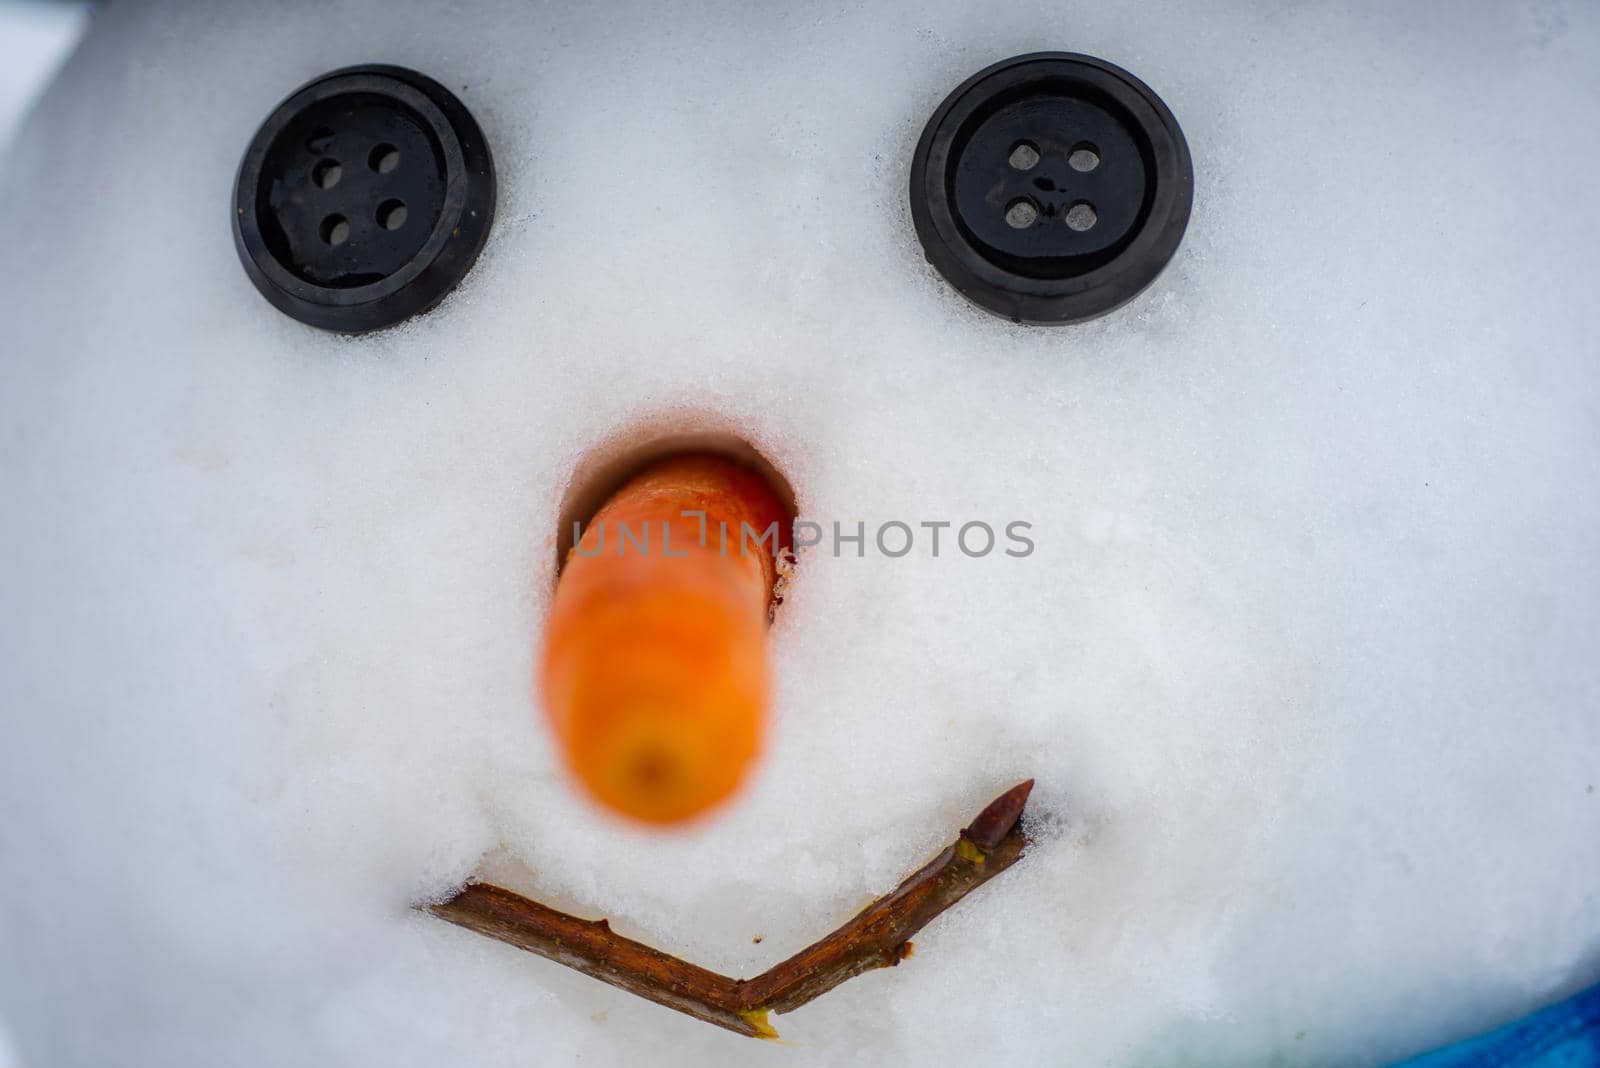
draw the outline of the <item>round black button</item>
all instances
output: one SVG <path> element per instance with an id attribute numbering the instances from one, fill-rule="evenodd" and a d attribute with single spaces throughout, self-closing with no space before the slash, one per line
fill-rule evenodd
<path id="1" fill-rule="evenodd" d="M 311 326 L 351 333 L 380 329 L 433 307 L 470 269 L 487 237 L 496 203 L 493 162 L 482 132 L 460 101 L 435 81 L 413 71 L 391 66 L 362 66 L 333 72 L 303 86 L 280 104 L 258 130 L 239 167 L 234 206 L 234 241 L 247 273 L 260 292 L 277 308 Z"/>
<path id="2" fill-rule="evenodd" d="M 911 207 L 915 228 L 930 263 L 959 291 L 984 308 L 1018 322 L 1071 323 L 1103 315 L 1131 299 L 1155 279 L 1178 248 L 1190 214 L 1194 179 L 1187 145 L 1175 118 L 1153 91 L 1129 73 L 1101 59 L 1068 53 L 1038 53 L 1011 58 L 977 73 L 948 96 L 930 118 L 917 147 L 911 173 Z"/>

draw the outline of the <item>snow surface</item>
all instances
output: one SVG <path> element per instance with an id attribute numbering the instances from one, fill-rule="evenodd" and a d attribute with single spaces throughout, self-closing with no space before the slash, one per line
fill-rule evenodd
<path id="1" fill-rule="evenodd" d="M 16 127 L 54 70 L 81 36 L 89 14 L 88 5 L 80 3 L 45 3 L 38 0 L 0 0 L 0 66 L 0 156 L 4 153 Z"/>
<path id="2" fill-rule="evenodd" d="M 25 1065 L 1373 1064 L 1496 1023 L 1600 977 L 1600 310 L 1592 181 L 1600 160 L 1600 7 L 1574 3 L 1208 5 L 945 0 L 894 6 L 128 3 L 105 10 L 15 145 L 0 191 L 0 591 L 0 1005 Z M 773 632 L 779 686 L 770 749 L 750 791 L 713 821 L 669 837 L 619 826 L 578 799 L 559 771 L 530 683 L 567 477 L 594 449 L 643 425 L 742 434 L 785 471 L 806 514 L 826 521 L 1029 520 L 1039 548 L 1030 558 L 808 556 Z M 908 158 L 926 117 L 951 86 L 994 59 L 1053 47 L 1123 63 L 1160 91 L 1184 125 L 1197 167 L 1194 216 L 1183 249 L 1151 292 L 1107 320 L 1064 330 L 1016 328 L 967 306 L 923 263 L 905 204 Z M 255 128 L 280 97 L 325 70 L 367 60 L 412 65 L 456 89 L 486 129 L 500 169 L 499 219 L 477 269 L 435 314 L 357 341 L 302 328 L 260 300 L 236 260 L 227 223 L 233 170 Z M 742 1040 L 413 911 L 480 870 L 726 973 L 752 974 L 818 936 L 922 862 L 990 796 L 1035 775 L 1032 855 L 922 933 L 916 956 L 774 1021 L 791 1046 Z"/>

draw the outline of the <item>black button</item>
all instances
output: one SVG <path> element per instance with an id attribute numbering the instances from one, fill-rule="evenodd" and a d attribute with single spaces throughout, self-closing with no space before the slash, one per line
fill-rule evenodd
<path id="1" fill-rule="evenodd" d="M 275 306 L 300 321 L 324 329 L 353 333 L 383 328 L 434 306 L 470 269 L 487 237 L 496 203 L 493 161 L 481 131 L 460 101 L 437 82 L 415 72 L 392 66 L 364 66 L 335 71 L 300 88 L 276 108 L 257 132 L 239 167 L 234 206 L 234 239 L 245 269 L 258 289 Z"/>
<path id="2" fill-rule="evenodd" d="M 911 207 L 915 228 L 930 263 L 959 291 L 984 308 L 1018 322 L 1071 323 L 1105 314 L 1132 298 L 1154 280 L 1178 248 L 1189 217 L 1193 188 L 1192 164 L 1181 128 L 1159 97 L 1131 74 L 1101 59 L 1066 53 L 1037 53 L 1008 59 L 977 73 L 948 96 L 930 118 L 915 152 L 911 176 Z"/>

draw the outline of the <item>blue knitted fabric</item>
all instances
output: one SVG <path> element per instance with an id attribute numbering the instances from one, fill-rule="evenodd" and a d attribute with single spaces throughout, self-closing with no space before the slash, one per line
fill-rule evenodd
<path id="1" fill-rule="evenodd" d="M 1595 985 L 1565 1001 L 1549 1007 L 1494 1031 L 1447 1046 L 1406 1061 L 1396 1068 L 1600 1068 L 1600 985 Z"/>

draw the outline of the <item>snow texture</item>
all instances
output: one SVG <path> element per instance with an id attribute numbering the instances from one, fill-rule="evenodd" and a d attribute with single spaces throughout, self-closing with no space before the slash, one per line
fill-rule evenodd
<path id="1" fill-rule="evenodd" d="M 82 34 L 89 12 L 86 5 L 79 3 L 45 3 L 38 0 L 0 0 L 0 69 L 0 156 L 4 151 L 19 122 L 54 69 Z"/>
<path id="2" fill-rule="evenodd" d="M 15 144 L 0 182 L 0 708 L 0 1006 L 24 1065 L 1376 1064 L 1502 1022 L 1600 977 L 1600 212 L 1600 7 L 1577 3 L 1182 3 L 478 5 L 123 3 L 102 12 Z M 1031 521 L 1033 556 L 806 556 L 775 625 L 776 705 L 768 753 L 748 791 L 711 821 L 664 837 L 615 823 L 574 794 L 538 715 L 532 663 L 553 580 L 555 518 L 574 469 L 642 428 L 736 433 L 766 453 L 820 521 Z M 1183 122 L 1196 164 L 1195 212 L 1183 248 L 1152 290 L 1111 317 L 1069 330 L 1015 327 L 968 306 L 924 263 L 906 207 L 909 155 L 931 109 L 965 76 L 1004 56 L 1056 47 L 1107 57 L 1148 80 Z M 287 92 L 329 69 L 374 60 L 413 66 L 456 90 L 487 131 L 500 171 L 499 217 L 479 265 L 436 313 L 355 341 L 304 328 L 261 300 L 237 262 L 227 223 L 234 169 L 257 125 Z M 1035 775 L 1032 855 L 924 931 L 907 965 L 862 977 L 776 1023 L 791 1047 L 737 1038 L 414 911 L 479 871 L 732 975 L 753 973 L 817 937 L 918 865 L 988 798 Z"/>

